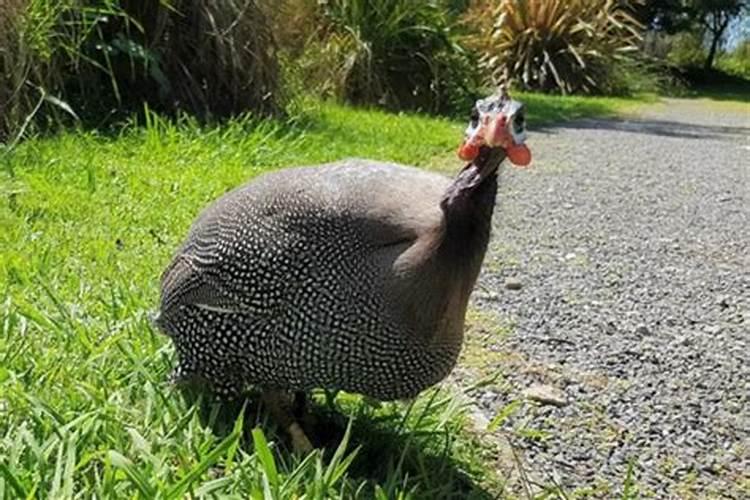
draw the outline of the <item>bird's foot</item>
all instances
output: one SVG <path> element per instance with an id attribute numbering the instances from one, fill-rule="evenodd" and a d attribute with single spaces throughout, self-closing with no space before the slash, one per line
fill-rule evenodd
<path id="1" fill-rule="evenodd" d="M 291 439 L 293 451 L 300 454 L 309 454 L 314 448 L 304 431 L 299 423 L 295 422 L 290 425 L 286 429 Z"/>
<path id="2" fill-rule="evenodd" d="M 287 432 L 290 438 L 293 451 L 300 453 L 308 453 L 313 450 L 313 445 L 295 416 L 293 410 L 294 403 L 299 401 L 293 401 L 290 394 L 283 391 L 275 390 L 264 390 L 261 397 L 273 419 L 275 420 L 277 424 Z"/>

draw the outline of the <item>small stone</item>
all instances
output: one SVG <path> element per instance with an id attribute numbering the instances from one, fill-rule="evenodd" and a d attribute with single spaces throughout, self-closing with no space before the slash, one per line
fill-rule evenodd
<path id="1" fill-rule="evenodd" d="M 650 334 L 650 330 L 647 325 L 643 324 L 639 324 L 636 328 L 635 331 L 638 335 L 645 336 Z"/>
<path id="2" fill-rule="evenodd" d="M 693 341 L 692 337 L 688 335 L 683 335 L 681 336 L 676 338 L 676 344 L 684 346 L 688 346 L 692 345 Z"/>
<path id="3" fill-rule="evenodd" d="M 485 292 L 479 295 L 479 298 L 489 301 L 499 301 L 501 297 L 498 293 L 491 291 L 485 291 Z"/>
<path id="4" fill-rule="evenodd" d="M 568 402 L 566 394 L 561 390 L 553 386 L 540 384 L 535 384 L 526 389 L 523 393 L 523 396 L 528 399 L 544 404 L 560 407 L 566 406 Z"/>
<path id="5" fill-rule="evenodd" d="M 722 329 L 720 325 L 709 325 L 704 328 L 706 333 L 708 333 L 712 335 L 716 335 L 720 333 Z"/>
<path id="6" fill-rule="evenodd" d="M 482 411 L 477 408 L 475 408 L 471 411 L 470 416 L 477 429 L 485 429 L 489 426 L 491 422 Z"/>
<path id="7" fill-rule="evenodd" d="M 510 290 L 519 290 L 521 289 L 523 285 L 521 281 L 517 278 L 511 277 L 505 279 L 505 287 Z"/>

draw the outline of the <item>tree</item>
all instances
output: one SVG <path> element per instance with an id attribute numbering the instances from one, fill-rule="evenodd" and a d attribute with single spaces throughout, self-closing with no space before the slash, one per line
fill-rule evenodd
<path id="1" fill-rule="evenodd" d="M 712 68 L 718 51 L 723 41 L 731 21 L 750 7 L 750 0 L 652 0 L 644 4 L 639 11 L 642 22 L 653 29 L 671 34 L 699 29 L 709 41 L 709 47 L 704 66 L 707 70 Z"/>
<path id="2" fill-rule="evenodd" d="M 727 28 L 732 20 L 748 7 L 748 3 L 743 0 L 697 0 L 693 2 L 696 16 L 710 38 L 710 43 L 708 55 L 704 67 L 706 70 L 710 70 L 713 66 L 714 61 L 718 50 L 723 40 Z"/>
<path id="3" fill-rule="evenodd" d="M 643 24 L 651 29 L 672 34 L 690 29 L 694 24 L 693 14 L 690 8 L 689 3 L 683 0 L 653 0 L 644 2 L 637 8 L 637 12 L 639 19 Z"/>

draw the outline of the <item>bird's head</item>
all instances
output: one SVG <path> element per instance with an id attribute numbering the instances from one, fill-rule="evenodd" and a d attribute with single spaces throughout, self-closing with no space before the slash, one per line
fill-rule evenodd
<path id="1" fill-rule="evenodd" d="M 472 184 L 476 185 L 495 172 L 502 161 L 507 157 L 514 166 L 525 167 L 531 162 L 531 152 L 525 144 L 526 136 L 525 110 L 523 104 L 510 98 L 506 90 L 501 89 L 495 94 L 477 101 L 471 113 L 470 122 L 466 130 L 464 140 L 457 153 L 461 159 L 468 162 L 462 173 L 472 174 Z"/>

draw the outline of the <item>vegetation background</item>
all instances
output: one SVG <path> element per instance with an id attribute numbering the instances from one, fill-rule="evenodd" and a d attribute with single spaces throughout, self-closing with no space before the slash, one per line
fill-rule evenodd
<path id="1" fill-rule="evenodd" d="M 319 415 L 333 430 L 328 449 L 300 458 L 286 452 L 283 440 L 253 427 L 269 428 L 257 407 L 231 408 L 179 399 L 164 382 L 174 359 L 170 345 L 147 321 L 156 301 L 157 277 L 198 209 L 227 190 L 264 170 L 358 155 L 442 169 L 454 148 L 473 100 L 499 84 L 511 85 L 529 106 L 531 126 L 567 119 L 620 112 L 656 93 L 691 94 L 748 101 L 750 71 L 750 42 L 742 36 L 748 13 L 745 1 L 487 0 L 162 0 L 1 0 L 0 13 L 0 498 L 99 496 L 161 498 L 231 496 L 261 498 L 492 498 L 514 490 L 499 471 L 500 452 L 491 438 L 513 408 L 501 409 L 488 430 L 471 428 L 461 393 L 433 390 L 412 404 L 373 406 L 347 394 L 330 401 L 317 394 Z M 613 481 L 609 494 L 637 497 L 637 477 Z M 556 485 L 541 485 L 545 495 L 567 497 Z M 474 316 L 468 328 L 480 328 L 488 319 Z M 511 431 L 532 437 L 535 430 L 520 428 Z"/>

